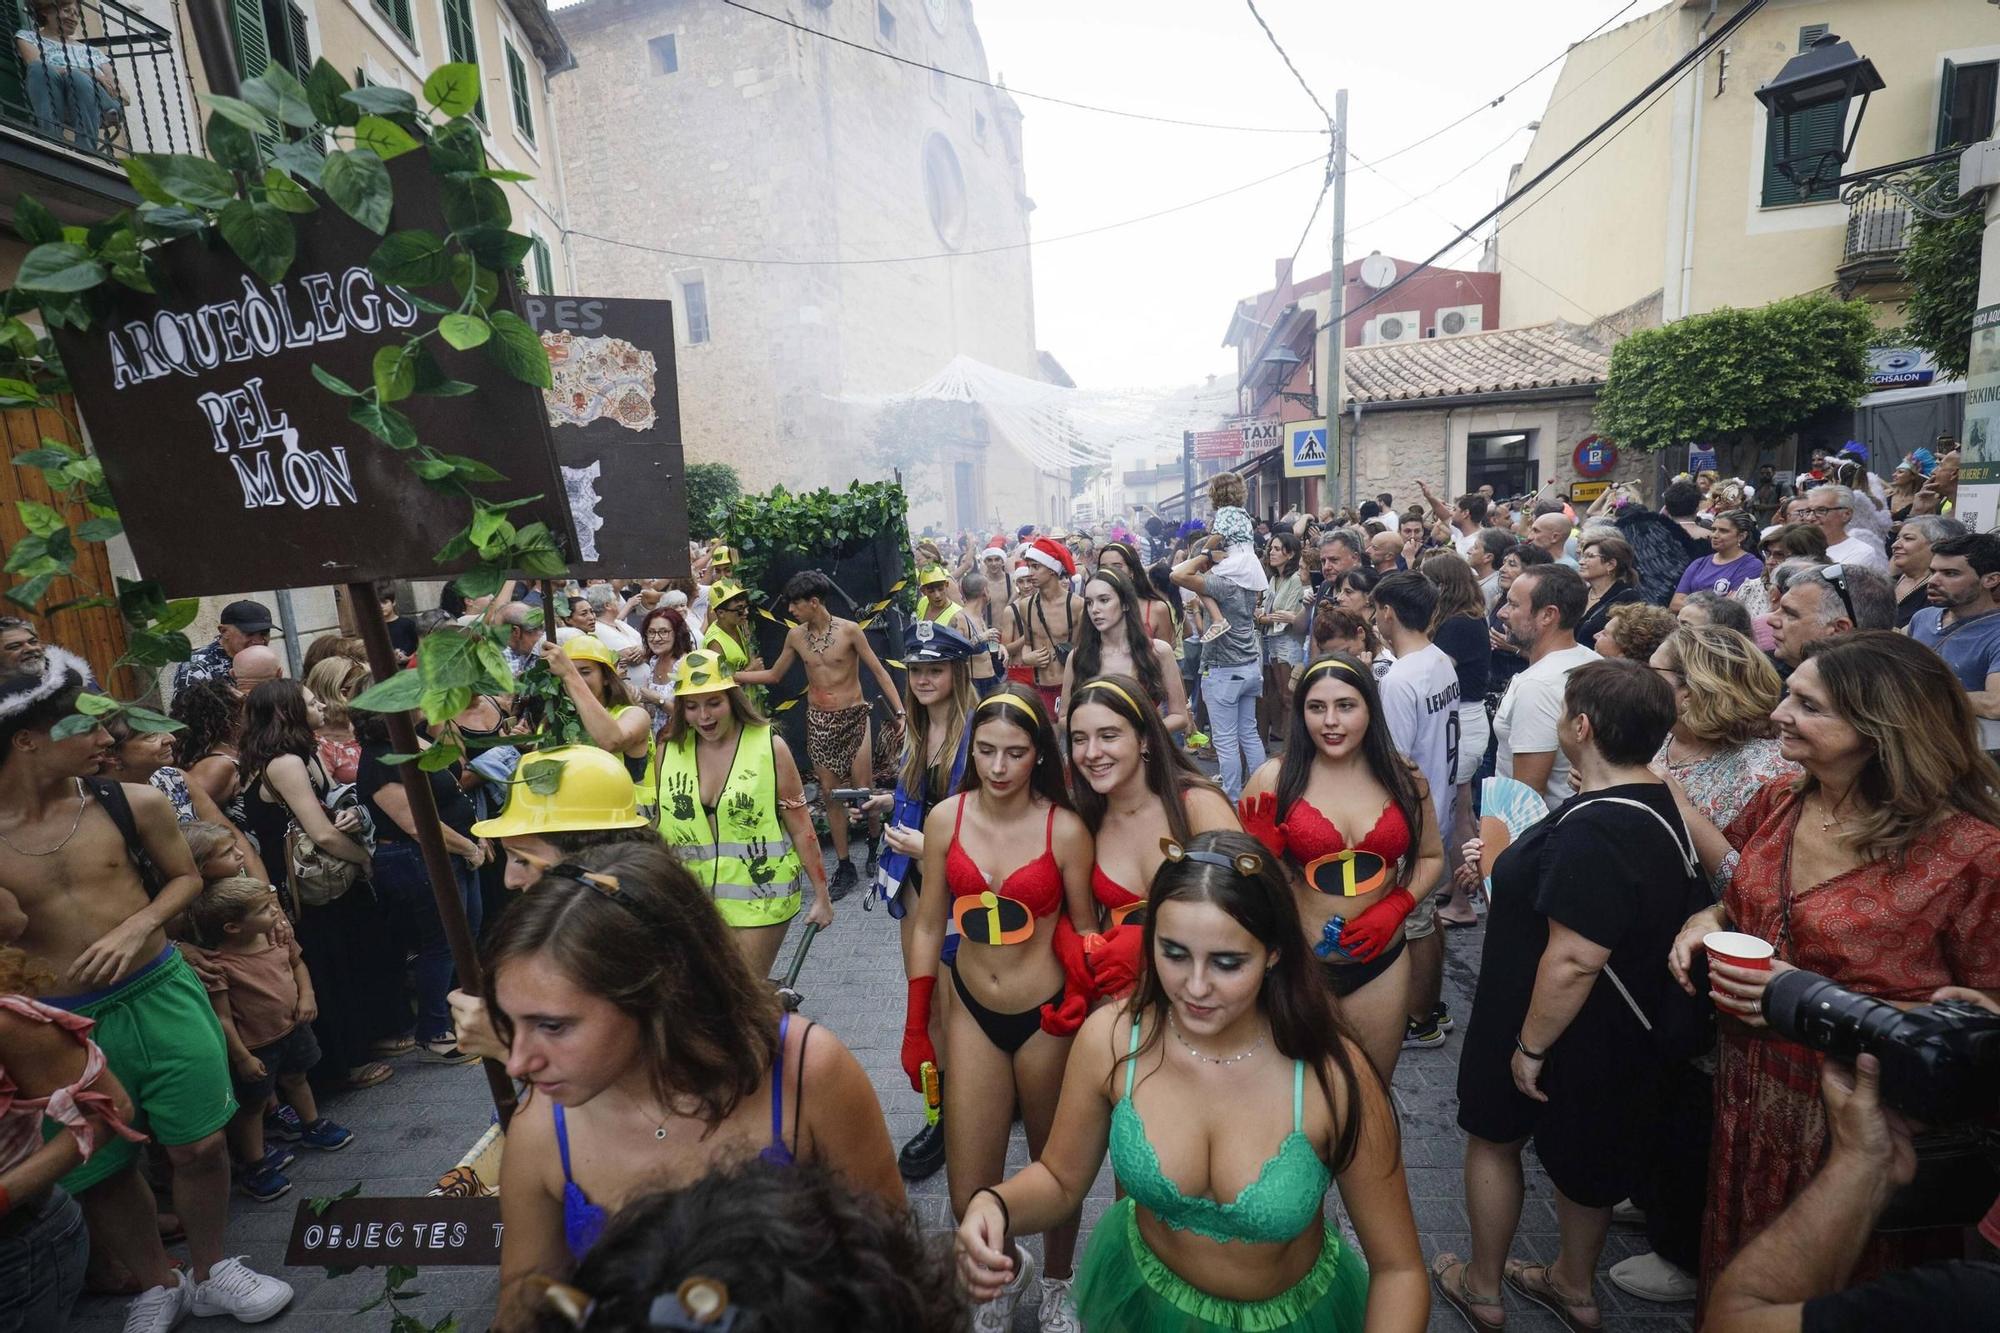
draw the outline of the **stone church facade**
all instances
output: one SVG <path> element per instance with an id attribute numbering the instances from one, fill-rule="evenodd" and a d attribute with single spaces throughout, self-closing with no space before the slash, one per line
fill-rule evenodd
<path id="1" fill-rule="evenodd" d="M 1005 92 L 918 66 L 991 78 L 967 0 L 774 0 L 765 8 L 797 27 L 710 0 L 590 0 L 555 12 L 579 65 L 553 82 L 571 227 L 571 241 L 576 293 L 667 298 L 676 302 L 682 429 L 690 460 L 732 462 L 748 490 L 842 485 L 900 468 L 913 492 L 912 526 L 989 527 L 997 520 L 1061 522 L 1067 507 L 1068 476 L 1039 471 L 976 411 L 935 407 L 902 414 L 893 438 L 841 397 L 904 391 L 933 377 L 957 354 L 1038 379 L 1025 185 L 1020 111 Z"/>

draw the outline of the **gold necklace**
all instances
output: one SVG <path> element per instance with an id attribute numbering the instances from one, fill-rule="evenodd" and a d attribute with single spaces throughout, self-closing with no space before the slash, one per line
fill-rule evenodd
<path id="1" fill-rule="evenodd" d="M 1845 821 L 1837 815 L 1837 803 L 1829 803 L 1822 789 L 1816 789 L 1814 795 L 1820 804 L 1823 814 L 1820 824 L 1822 833 L 1829 831 L 1838 823 L 1844 833 Z"/>
<path id="2" fill-rule="evenodd" d="M 63 850 L 74 837 L 80 827 L 81 819 L 88 805 L 88 797 L 81 779 L 74 779 L 79 801 L 75 819 L 70 830 L 54 847 L 41 851 L 31 851 L 20 847 L 4 835 L 0 833 L 0 842 L 19 854 L 36 858 L 51 856 Z"/>

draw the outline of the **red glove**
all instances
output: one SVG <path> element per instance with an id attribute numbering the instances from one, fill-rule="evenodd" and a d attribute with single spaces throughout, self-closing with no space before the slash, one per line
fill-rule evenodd
<path id="1" fill-rule="evenodd" d="M 1042 1006 L 1041 1030 L 1060 1037 L 1071 1036 L 1088 1016 L 1092 985 L 1084 942 L 1066 914 L 1058 914 L 1051 937 L 1053 951 L 1064 972 L 1065 978 L 1064 992 L 1057 1000 Z"/>
<path id="2" fill-rule="evenodd" d="M 925 1062 L 936 1063 L 936 1054 L 928 1032 L 936 977 L 925 976 L 909 980 L 906 1018 L 901 1048 L 901 1063 L 914 1091 L 923 1092 L 920 1068 Z"/>
<path id="3" fill-rule="evenodd" d="M 1414 909 L 1416 902 L 1407 888 L 1399 886 L 1382 899 L 1367 909 L 1341 930 L 1338 947 L 1349 958 L 1358 963 L 1371 962 L 1393 940 L 1405 917 Z"/>
<path id="4" fill-rule="evenodd" d="M 1246 796 L 1240 799 L 1238 809 L 1244 831 L 1259 841 L 1275 856 L 1282 858 L 1286 852 L 1285 838 L 1277 823 L 1275 794 L 1265 792 L 1253 798 Z"/>
<path id="5" fill-rule="evenodd" d="M 1144 933 L 1143 928 L 1135 925 L 1118 926 L 1101 936 L 1099 944 L 1090 956 L 1094 996 L 1101 999 L 1117 998 L 1131 991 L 1136 985 L 1139 977 Z"/>

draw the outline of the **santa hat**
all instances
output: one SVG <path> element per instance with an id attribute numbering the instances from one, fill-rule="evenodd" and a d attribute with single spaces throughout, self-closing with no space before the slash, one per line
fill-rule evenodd
<path id="1" fill-rule="evenodd" d="M 981 558 L 995 556 L 1005 559 L 1008 543 L 1005 534 L 994 534 L 987 542 L 985 547 L 980 553 Z"/>
<path id="2" fill-rule="evenodd" d="M 1075 573 L 1076 568 L 1074 559 L 1070 551 L 1060 543 L 1046 536 L 1036 538 L 1030 546 L 1022 552 L 1024 558 L 1044 566 L 1053 572 L 1067 576 Z"/>

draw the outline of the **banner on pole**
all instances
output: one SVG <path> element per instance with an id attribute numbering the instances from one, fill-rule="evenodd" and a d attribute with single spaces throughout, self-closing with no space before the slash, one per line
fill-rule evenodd
<path id="1" fill-rule="evenodd" d="M 1979 309 L 1973 316 L 1961 450 L 1960 487 L 1953 515 L 1976 531 L 1993 531 L 1996 526 L 1996 511 L 2000 511 L 2000 303 Z"/>

